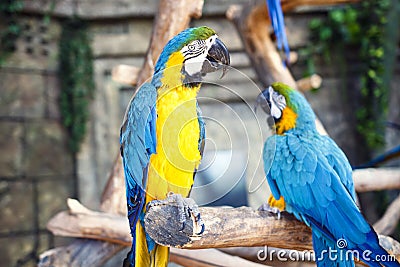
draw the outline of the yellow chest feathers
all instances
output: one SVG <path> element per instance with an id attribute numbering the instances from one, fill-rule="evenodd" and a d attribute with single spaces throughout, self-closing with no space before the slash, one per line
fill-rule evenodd
<path id="1" fill-rule="evenodd" d="M 196 96 L 199 88 L 187 88 L 180 86 L 175 88 L 167 90 L 160 90 L 157 102 L 157 116 L 156 129 L 157 143 L 156 154 L 153 154 L 150 159 L 150 167 L 147 192 L 153 198 L 165 198 L 165 195 L 170 191 L 187 196 L 193 183 L 193 172 L 198 168 L 201 158 L 198 146 L 200 132 L 196 108 Z"/>
<path id="2" fill-rule="evenodd" d="M 277 134 L 281 135 L 285 133 L 287 131 L 295 127 L 296 125 L 297 114 L 290 108 L 289 107 L 285 107 L 282 111 L 282 113 L 281 117 L 279 121 L 275 123 L 275 129 Z"/>

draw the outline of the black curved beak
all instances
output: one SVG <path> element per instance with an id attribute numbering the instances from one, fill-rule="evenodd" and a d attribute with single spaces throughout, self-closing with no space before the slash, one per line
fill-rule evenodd
<path id="1" fill-rule="evenodd" d="M 254 110 L 256 111 L 257 107 L 259 106 L 268 114 L 270 114 L 270 103 L 269 101 L 270 97 L 269 90 L 268 88 L 264 90 L 257 96 L 256 103 Z"/>
<path id="2" fill-rule="evenodd" d="M 222 68 L 222 74 L 220 78 L 222 78 L 226 73 L 229 68 L 230 62 L 230 55 L 228 50 L 224 43 L 218 38 L 217 37 L 216 41 L 211 47 L 208 52 L 206 59 L 203 64 L 202 69 L 202 73 L 208 73 L 213 72 Z"/>

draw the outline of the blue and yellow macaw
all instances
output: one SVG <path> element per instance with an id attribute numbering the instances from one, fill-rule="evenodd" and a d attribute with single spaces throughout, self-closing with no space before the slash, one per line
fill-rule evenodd
<path id="1" fill-rule="evenodd" d="M 156 64 L 152 81 L 141 86 L 129 104 L 121 130 L 120 141 L 125 175 L 128 216 L 133 239 L 131 250 L 124 262 L 124 266 L 167 266 L 169 249 L 156 244 L 145 232 L 143 219 L 147 203 L 153 200 L 165 199 L 171 192 L 187 197 L 192 187 L 195 173 L 199 165 L 204 144 L 205 134 L 203 121 L 201 117 L 196 98 L 201 85 L 201 79 L 205 74 L 222 68 L 224 74 L 230 62 L 228 50 L 211 28 L 205 27 L 197 27 L 184 30 L 168 42 L 164 48 Z"/>
<path id="2" fill-rule="evenodd" d="M 371 266 L 381 266 L 400 267 L 399 263 L 392 258 L 379 244 L 377 235 L 361 214 L 356 204 L 356 195 L 352 179 L 352 169 L 345 155 L 330 137 L 320 135 L 316 129 L 314 112 L 302 94 L 281 83 L 274 83 L 260 94 L 257 100 L 265 111 L 272 116 L 276 133 L 266 140 L 263 155 L 265 172 L 272 194 L 268 201 L 269 205 L 291 213 L 298 219 L 307 224 L 312 230 L 313 247 L 316 254 L 317 265 L 322 267 L 333 266 L 354 266 L 354 261 L 351 251 L 358 258 Z M 387 261 L 378 261 L 385 258 Z"/>

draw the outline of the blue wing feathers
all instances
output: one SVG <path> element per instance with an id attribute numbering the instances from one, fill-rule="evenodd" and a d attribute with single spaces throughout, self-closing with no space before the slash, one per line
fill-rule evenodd
<path id="1" fill-rule="evenodd" d="M 281 196 L 281 194 L 277 186 L 275 181 L 272 179 L 270 175 L 267 175 L 268 182 L 270 186 L 270 189 L 272 194 L 275 199 L 279 199 Z"/>
<path id="2" fill-rule="evenodd" d="M 132 243 L 132 248 L 130 254 L 130 260 L 134 263 L 135 251 L 135 233 L 136 225 L 141 217 L 143 208 L 145 201 L 145 190 L 149 163 L 151 154 L 155 153 L 156 149 L 156 136 L 155 132 L 156 118 L 156 109 L 155 109 L 157 93 L 156 89 L 153 85 L 146 83 L 139 89 L 131 101 L 125 116 L 124 122 L 121 128 L 120 140 L 121 150 L 121 154 L 123 159 L 126 187 L 126 193 L 128 209 L 128 217 L 133 238 Z"/>
<path id="3" fill-rule="evenodd" d="M 274 160 L 276 153 L 276 140 L 275 136 L 272 136 L 265 142 L 263 152 L 264 170 L 266 174 L 266 177 L 270 186 L 270 188 L 271 192 L 275 199 L 279 199 L 281 196 L 281 194 L 273 177 L 279 177 L 281 169 L 280 171 L 279 165 L 275 164 L 272 164 Z"/>
<path id="4" fill-rule="evenodd" d="M 147 123 L 148 127 L 146 127 L 145 137 L 145 141 L 147 145 L 146 150 L 149 155 L 156 153 L 156 118 L 157 118 L 155 105 L 153 106 L 150 111 L 150 115 L 147 120 Z"/>
<path id="5" fill-rule="evenodd" d="M 301 189 L 302 190 L 297 190 L 301 192 L 297 192 L 295 193 L 301 196 L 302 208 L 308 210 L 312 209 L 315 205 L 315 202 L 318 200 L 314 198 L 312 193 L 312 189 L 311 189 L 309 184 L 305 184 Z"/>
<path id="6" fill-rule="evenodd" d="M 145 169 L 149 163 L 150 155 L 155 152 L 156 147 L 155 124 L 156 119 L 155 110 L 156 97 L 157 95 L 156 88 L 150 84 L 144 84 L 138 91 L 129 106 L 124 123 L 121 129 L 121 136 L 120 140 L 122 153 L 124 160 L 124 165 L 125 169 L 129 170 L 128 174 L 132 174 L 134 176 L 125 176 L 129 185 L 133 185 L 138 184 L 143 187 L 143 169 Z"/>
<path id="7" fill-rule="evenodd" d="M 206 136 L 205 127 L 205 123 L 202 117 L 202 113 L 200 107 L 199 108 L 197 101 L 196 103 L 196 107 L 198 120 L 200 133 L 199 137 L 198 148 L 202 156 L 205 143 L 204 145 Z"/>
<path id="8" fill-rule="evenodd" d="M 338 175 L 342 183 L 345 187 L 351 196 L 354 201 L 356 201 L 356 194 L 352 178 L 352 170 L 351 166 L 342 150 L 338 147 L 336 143 L 328 136 L 321 136 L 321 146 L 324 150 L 327 158 L 330 164 L 334 170 Z"/>
<path id="9" fill-rule="evenodd" d="M 309 150 L 306 154 L 303 160 L 303 164 L 304 170 L 308 170 L 307 171 L 312 173 L 316 171 L 318 160 L 316 154 Z"/>

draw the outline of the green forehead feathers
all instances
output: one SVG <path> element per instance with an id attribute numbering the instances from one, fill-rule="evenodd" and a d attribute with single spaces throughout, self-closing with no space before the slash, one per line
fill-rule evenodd
<path id="1" fill-rule="evenodd" d="M 213 35 L 217 34 L 216 33 L 214 30 L 206 26 L 202 26 L 202 27 L 193 28 L 192 35 L 192 40 L 199 39 L 203 39 L 203 40 L 207 39 Z"/>
<path id="2" fill-rule="evenodd" d="M 195 28 L 190 28 L 180 33 L 177 37 L 177 43 L 181 44 L 177 48 L 177 50 L 179 50 L 184 46 L 190 43 L 195 40 L 205 40 L 212 36 L 216 34 L 216 32 L 212 29 L 206 26 L 203 26 Z"/>
<path id="3" fill-rule="evenodd" d="M 292 109 L 296 109 L 292 102 L 293 99 L 292 99 L 297 92 L 289 86 L 283 83 L 279 82 L 275 82 L 271 85 L 274 90 L 285 97 L 288 107 L 289 105 Z"/>

